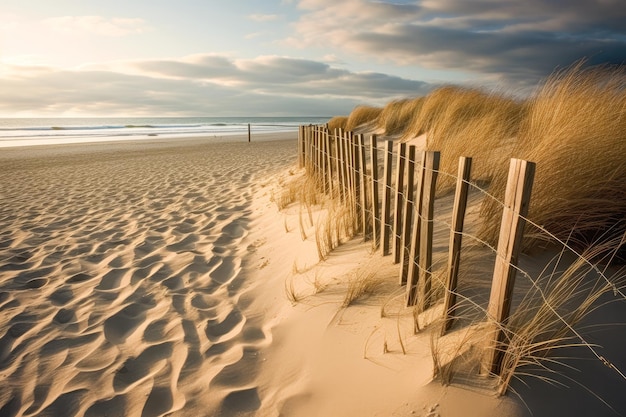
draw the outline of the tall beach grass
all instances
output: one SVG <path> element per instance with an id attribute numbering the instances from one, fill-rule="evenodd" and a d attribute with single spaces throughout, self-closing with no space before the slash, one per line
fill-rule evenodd
<path id="1" fill-rule="evenodd" d="M 537 164 L 537 168 L 530 207 L 529 217 L 533 222 L 542 226 L 559 239 L 566 240 L 583 249 L 594 243 L 598 244 L 602 241 L 612 241 L 626 232 L 626 134 L 626 70 L 622 67 L 604 67 L 584 68 L 580 64 L 556 73 L 547 80 L 528 101 L 526 115 L 522 119 L 517 139 L 507 156 L 530 160 Z M 493 200 L 484 200 L 480 237 L 494 243 L 498 235 L 500 206 Z M 490 192 L 498 197 L 503 195 L 506 182 L 506 170 L 501 168 L 493 177 Z M 550 239 L 546 234 L 529 234 L 526 244 L 527 248 L 538 240 Z"/>

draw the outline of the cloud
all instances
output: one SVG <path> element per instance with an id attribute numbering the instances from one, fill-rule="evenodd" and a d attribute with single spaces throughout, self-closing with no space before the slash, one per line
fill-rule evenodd
<path id="1" fill-rule="evenodd" d="M 278 20 L 281 16 L 274 14 L 250 14 L 252 15 L 248 15 L 248 19 L 259 22 L 265 22 Z"/>
<path id="2" fill-rule="evenodd" d="M 251 59 L 236 59 L 231 57 L 208 54 L 168 60 L 133 61 L 103 65 L 72 70 L 49 67 L 0 64 L 0 116 L 44 116 L 48 115 L 89 116 L 144 116 L 210 115 L 214 116 L 239 115 L 322 115 L 347 114 L 355 105 L 365 103 L 381 105 L 396 97 L 426 94 L 433 87 L 423 82 L 377 73 L 350 72 L 316 61 L 275 56 L 263 56 Z"/>
<path id="3" fill-rule="evenodd" d="M 79 35 L 87 33 L 110 37 L 120 37 L 129 35 L 142 33 L 147 30 L 147 24 L 143 19 L 135 18 L 107 18 L 99 16 L 63 16 L 43 19 L 43 24 L 55 31 L 61 33 L 75 35 Z"/>
<path id="4" fill-rule="evenodd" d="M 566 66 L 582 58 L 588 58 L 590 64 L 604 63 L 617 64 L 626 62 L 626 10 L 620 0 L 573 0 L 566 3 L 537 0 L 486 0 L 469 2 L 465 0 L 428 0 L 399 3 L 387 1 L 349 0 L 338 2 L 331 0 L 300 0 L 299 7 L 304 11 L 299 20 L 293 24 L 294 34 L 286 42 L 289 46 L 303 47 L 331 45 L 339 50 L 409 66 L 423 66 L 427 68 L 468 71 L 479 77 L 505 80 L 509 85 L 516 86 L 534 84 L 558 67 Z"/>

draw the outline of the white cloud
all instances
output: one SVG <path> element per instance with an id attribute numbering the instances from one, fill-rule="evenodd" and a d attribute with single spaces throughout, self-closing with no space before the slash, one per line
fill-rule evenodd
<path id="1" fill-rule="evenodd" d="M 149 28 L 143 19 L 137 18 L 107 18 L 99 16 L 62 16 L 58 17 L 48 18 L 43 20 L 43 24 L 57 32 L 73 35 L 79 35 L 87 33 L 111 37 L 120 37 L 135 34 L 139 34 L 144 32 Z"/>
<path id="2" fill-rule="evenodd" d="M 274 14 L 252 14 L 247 17 L 251 20 L 259 22 L 265 22 L 278 20 L 281 16 Z"/>
<path id="3" fill-rule="evenodd" d="M 0 116 L 44 116 L 48 115 L 103 116 L 162 115 L 213 115 L 217 116 L 242 114 L 259 115 L 322 115 L 347 114 L 355 105 L 364 103 L 382 105 L 393 98 L 426 94 L 432 86 L 421 82 L 379 73 L 355 72 L 339 69 L 318 61 L 276 56 L 262 56 L 251 59 L 237 59 L 224 55 L 206 54 L 166 60 L 121 61 L 73 70 L 39 66 L 37 67 L 0 63 Z"/>

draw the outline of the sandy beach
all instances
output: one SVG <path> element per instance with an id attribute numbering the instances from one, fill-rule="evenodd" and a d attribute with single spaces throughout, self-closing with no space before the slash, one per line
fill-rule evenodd
<path id="1" fill-rule="evenodd" d="M 260 243 L 248 237 L 255 214 L 251 205 L 262 181 L 295 161 L 294 134 L 278 134 L 279 141 L 213 143 L 209 140 L 145 141 L 4 149 L 0 156 L 0 360 L 0 415 L 98 416 L 217 415 L 232 415 L 231 409 L 253 407 L 259 400 L 253 382 L 259 348 L 271 342 L 263 327 L 264 317 L 248 317 L 244 295 L 251 285 L 249 275 L 257 267 L 245 261 Z"/>
<path id="2" fill-rule="evenodd" d="M 0 155 L 0 378 L 0 416 L 431 416 L 618 415 L 624 406 L 620 399 L 621 380 L 601 363 L 582 356 L 583 378 L 574 370 L 561 372 L 564 378 L 577 378 L 569 389 L 531 379 L 514 382 L 508 396 L 498 397 L 476 376 L 460 376 L 450 386 L 433 379 L 432 342 L 437 326 L 425 326 L 416 333 L 413 312 L 404 306 L 404 291 L 398 285 L 398 266 L 357 237 L 342 244 L 320 263 L 315 243 L 316 225 L 323 211 L 309 213 L 296 202 L 279 211 L 275 200 L 286 184 L 304 173 L 296 167 L 296 134 L 268 134 L 249 144 L 242 136 L 235 142 L 216 143 L 200 138 L 7 148 Z M 345 307 L 344 300 L 352 280 L 371 272 L 377 277 L 376 290 Z M 615 332 L 598 327 L 592 341 L 607 345 L 607 357 L 619 357 Z M 491 256 L 477 252 L 466 261 L 488 282 Z M 624 303 L 600 311 L 598 322 L 619 322 Z M 445 255 L 448 236 L 445 230 L 435 231 L 435 262 Z M 545 256 L 526 256 L 521 260 L 524 270 L 542 269 Z M 449 217 L 451 196 L 438 200 L 439 211 Z M 437 306 L 420 319 L 427 325 L 441 312 Z M 471 228 L 477 214 L 475 198 L 467 217 Z M 589 391 L 602 394 L 602 401 Z"/>

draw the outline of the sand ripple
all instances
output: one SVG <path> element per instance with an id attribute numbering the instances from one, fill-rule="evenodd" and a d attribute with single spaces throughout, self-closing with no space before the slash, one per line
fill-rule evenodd
<path id="1" fill-rule="evenodd" d="M 245 241 L 249 231 L 254 180 L 285 166 L 295 153 L 289 143 L 266 143 L 252 144 L 157 146 L 97 147 L 88 152 L 72 147 L 33 151 L 5 151 L 1 157 L 2 175 L 0 182 L 0 380 L 0 416 L 205 415 L 230 415 L 255 411 L 261 403 L 255 381 L 259 349 L 267 340 L 257 320 L 248 318 L 239 300 L 245 285 Z"/>

